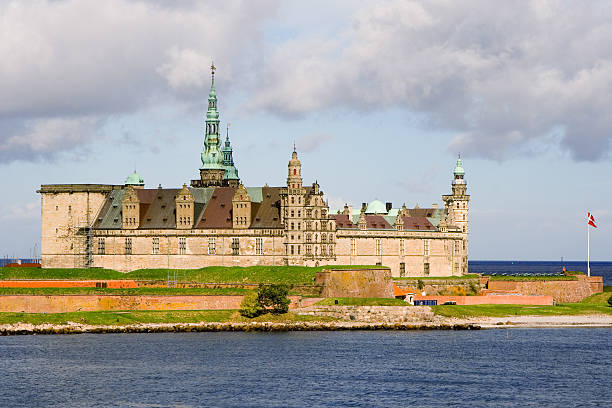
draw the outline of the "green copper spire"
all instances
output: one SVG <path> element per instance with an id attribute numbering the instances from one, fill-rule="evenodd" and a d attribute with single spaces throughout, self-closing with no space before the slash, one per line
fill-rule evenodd
<path id="1" fill-rule="evenodd" d="M 124 184 L 127 185 L 140 186 L 144 186 L 144 180 L 134 169 L 134 172 L 127 177 Z"/>
<path id="2" fill-rule="evenodd" d="M 208 110 L 206 116 L 206 126 L 204 144 L 204 148 L 201 157 L 202 165 L 201 170 L 210 169 L 223 169 L 223 156 L 220 150 L 221 148 L 221 142 L 219 138 L 219 113 L 217 110 L 217 101 L 216 92 L 214 84 L 215 67 L 213 62 L 211 66 L 211 87 L 208 100 Z"/>
<path id="3" fill-rule="evenodd" d="M 226 130 L 226 137 L 225 144 L 222 151 L 223 153 L 223 164 L 226 170 L 225 175 L 225 179 L 230 180 L 239 180 L 238 173 L 233 161 L 233 153 L 229 137 L 229 129 L 230 125 L 228 122 Z"/>
<path id="4" fill-rule="evenodd" d="M 457 158 L 456 166 L 454 170 L 454 174 L 457 175 L 464 175 L 465 173 L 464 169 L 462 165 L 462 161 L 460 155 L 458 155 L 458 160 Z"/>

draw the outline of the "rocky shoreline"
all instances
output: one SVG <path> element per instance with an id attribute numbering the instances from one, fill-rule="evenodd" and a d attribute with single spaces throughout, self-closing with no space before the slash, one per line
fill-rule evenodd
<path id="1" fill-rule="evenodd" d="M 82 334 L 89 333 L 94 334 L 117 333 L 168 333 L 191 332 L 275 332 L 298 331 L 340 331 L 363 330 L 479 330 L 480 326 L 472 324 L 439 324 L 425 323 L 421 324 L 385 323 L 378 324 L 366 322 L 294 322 L 290 323 L 260 322 L 238 323 L 234 322 L 214 323 L 207 322 L 195 323 L 156 323 L 125 325 L 116 326 L 112 325 L 89 325 L 70 322 L 64 325 L 45 324 L 37 325 L 20 323 L 0 326 L 0 336 L 21 335 L 70 334 Z"/>

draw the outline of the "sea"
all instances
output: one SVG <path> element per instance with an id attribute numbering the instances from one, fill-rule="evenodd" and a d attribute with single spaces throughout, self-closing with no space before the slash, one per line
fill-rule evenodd
<path id="1" fill-rule="evenodd" d="M 386 331 L 247 333 L 243 332 L 17 336 L 0 338 L 0 407 L 108 407 L 492 407 L 612 407 L 612 367 L 612 328 L 565 328 L 560 329 L 496 329 L 476 331 Z"/>
<path id="2" fill-rule="evenodd" d="M 564 267 L 569 271 L 578 271 L 587 273 L 587 261 L 565 261 L 561 260 L 557 261 L 501 261 L 469 260 L 468 265 L 469 273 L 480 273 L 486 275 L 496 274 L 500 275 L 504 274 L 509 275 L 536 274 L 545 275 L 561 273 Z M 612 286 L 612 262 L 605 261 L 592 261 L 590 264 L 591 276 L 603 276 L 604 286 Z"/>

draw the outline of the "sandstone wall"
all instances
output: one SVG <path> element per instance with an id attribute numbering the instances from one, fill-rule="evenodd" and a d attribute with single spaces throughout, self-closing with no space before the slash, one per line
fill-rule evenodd
<path id="1" fill-rule="evenodd" d="M 424 306 L 314 306 L 296 311 L 297 314 L 331 317 L 344 320 L 351 320 L 363 322 L 384 323 L 403 323 L 414 322 L 433 321 L 434 315 L 430 307 Z"/>
<path id="2" fill-rule="evenodd" d="M 479 278 L 475 278 L 473 279 L 449 280 L 442 279 L 438 280 L 428 279 L 420 280 L 424 285 L 422 289 L 418 289 L 418 279 L 395 279 L 393 283 L 402 289 L 407 290 L 413 293 L 420 294 L 424 292 L 428 295 L 452 295 L 459 296 L 480 294 L 480 292 L 484 289 L 485 285 L 480 282 Z"/>
<path id="3" fill-rule="evenodd" d="M 584 275 L 577 275 L 577 280 L 571 281 L 564 280 L 528 281 L 511 281 L 489 280 L 488 285 L 488 292 L 505 292 L 516 293 L 524 295 L 548 295 L 553 297 L 555 301 L 559 303 L 572 302 L 579 302 L 591 295 L 603 291 L 603 277 L 588 277 Z"/>
<path id="4" fill-rule="evenodd" d="M 5 295 L 0 297 L 0 312 L 49 313 L 62 313 L 80 311 L 106 311 L 129 310 L 218 310 L 239 309 L 243 296 L 225 296 L 221 295 L 209 296 L 175 296 L 157 295 L 135 296 L 103 295 L 53 295 L 49 296 L 27 295 Z M 290 308 L 311 306 L 322 298 L 302 298 L 298 296 L 290 296 L 291 303 Z"/>
<path id="5" fill-rule="evenodd" d="M 61 280 L 14 280 L 10 281 L 0 281 L 0 287 L 11 288 L 58 288 L 81 287 L 89 287 L 120 288 L 136 288 L 140 286 L 133 280 L 98 280 L 94 281 L 82 280 L 77 281 Z"/>
<path id="6" fill-rule="evenodd" d="M 323 285 L 322 297 L 355 297 L 366 298 L 370 297 L 381 298 L 393 298 L 393 290 L 390 269 L 382 268 L 384 269 L 345 269 L 339 270 L 329 269 L 325 269 L 321 272 L 317 272 L 315 279 L 315 284 Z"/>

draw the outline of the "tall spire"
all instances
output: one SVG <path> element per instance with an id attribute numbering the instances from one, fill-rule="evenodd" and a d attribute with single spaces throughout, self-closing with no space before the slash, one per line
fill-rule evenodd
<path id="1" fill-rule="evenodd" d="M 222 169 L 223 156 L 221 153 L 221 142 L 219 136 L 219 113 L 217 110 L 217 100 L 214 79 L 216 67 L 215 68 L 214 61 L 211 65 L 211 86 L 208 101 L 208 109 L 206 114 L 205 127 L 204 149 L 201 155 L 202 166 L 201 169 Z"/>

